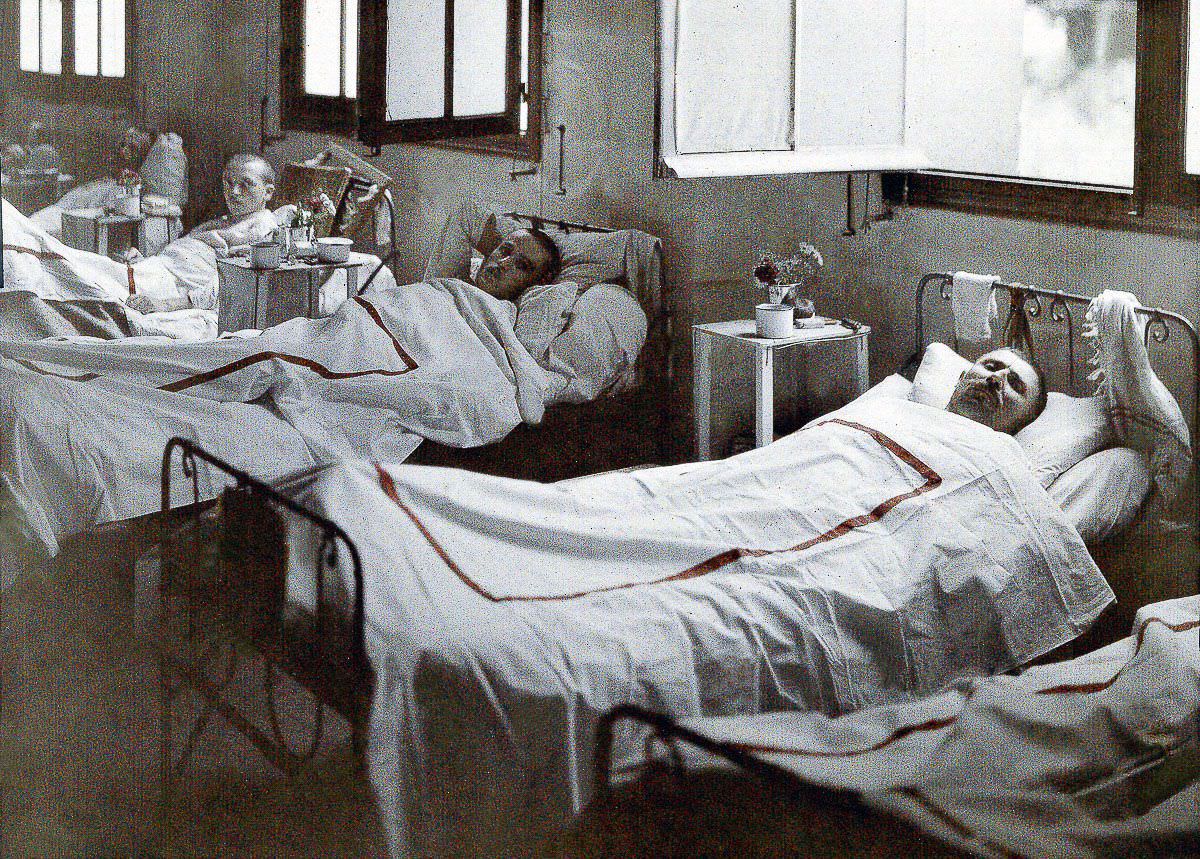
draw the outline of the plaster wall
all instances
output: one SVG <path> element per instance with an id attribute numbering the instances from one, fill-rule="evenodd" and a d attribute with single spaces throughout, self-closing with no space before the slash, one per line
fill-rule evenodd
<path id="1" fill-rule="evenodd" d="M 466 195 L 542 215 L 641 228 L 664 239 L 671 281 L 682 373 L 686 384 L 691 323 L 746 316 L 758 299 L 747 278 L 757 247 L 785 253 L 799 241 L 813 242 L 825 255 L 827 267 L 811 288 L 821 313 L 858 318 L 872 325 L 872 379 L 889 373 L 911 350 L 913 287 L 924 271 L 969 269 L 1087 294 L 1111 287 L 1131 289 L 1144 300 L 1197 317 L 1197 243 L 1174 238 L 923 210 L 900 210 L 894 220 L 854 237 L 845 238 L 845 181 L 843 176 L 673 180 L 653 179 L 655 13 L 653 0 L 548 0 L 543 156 L 537 175 L 512 179 L 510 171 L 528 166 L 508 159 L 424 146 L 388 146 L 375 163 L 398 179 L 402 273 L 416 279 L 447 213 Z M 218 172 L 223 159 L 233 152 L 259 148 L 261 97 L 272 94 L 269 126 L 275 123 L 278 0 L 139 0 L 139 110 L 151 122 L 183 132 L 191 160 L 192 194 L 200 216 L 219 206 Z M 266 153 L 276 164 L 315 153 L 326 142 L 319 136 L 291 133 Z M 558 194 L 559 124 L 565 126 L 563 194 Z"/>

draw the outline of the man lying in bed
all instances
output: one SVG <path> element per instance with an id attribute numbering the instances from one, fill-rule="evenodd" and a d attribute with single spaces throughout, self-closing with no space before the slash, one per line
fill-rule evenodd
<path id="1" fill-rule="evenodd" d="M 1021 350 L 1005 347 L 986 353 L 962 374 L 947 407 L 948 411 L 974 420 L 999 432 L 1014 434 L 1034 420 L 1045 408 L 1048 395 L 1043 373 Z"/>

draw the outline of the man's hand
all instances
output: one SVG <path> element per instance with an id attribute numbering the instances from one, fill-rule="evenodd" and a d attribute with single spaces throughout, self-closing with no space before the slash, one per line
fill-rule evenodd
<path id="1" fill-rule="evenodd" d="M 170 311 L 185 309 L 191 305 L 186 298 L 177 298 L 155 299 L 145 295 L 135 294 L 126 300 L 126 306 L 140 313 L 148 313 Z"/>

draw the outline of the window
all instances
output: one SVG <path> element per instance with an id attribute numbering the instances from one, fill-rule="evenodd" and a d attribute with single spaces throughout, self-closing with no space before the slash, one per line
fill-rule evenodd
<path id="1" fill-rule="evenodd" d="M 431 142 L 535 159 L 539 156 L 542 0 L 295 0 L 284 0 L 282 56 L 283 119 L 285 127 L 319 131 L 357 132 L 360 138 L 372 146 L 398 142 Z"/>
<path id="2" fill-rule="evenodd" d="M 32 92 L 61 100 L 92 99 L 113 95 L 124 97 L 130 94 L 128 78 L 132 24 L 128 0 L 19 0 L 19 68 L 21 82 Z"/>
<path id="3" fill-rule="evenodd" d="M 926 133 L 927 154 L 938 169 L 889 179 L 889 196 L 916 204 L 1105 226 L 1155 229 L 1167 215 L 1161 204 L 1168 201 L 1143 168 L 1169 152 L 1165 141 L 1152 142 L 1149 129 L 1168 121 L 1161 105 L 1147 113 L 1146 95 L 1161 87 L 1180 86 L 1162 66 L 1162 46 L 1147 45 L 1138 28 L 1150 25 L 1147 13 L 1159 0 L 1139 4 L 1138 0 L 988 0 L 964 11 L 955 0 L 928 0 L 925 40 L 938 48 L 930 51 L 926 90 L 922 95 L 940 118 Z M 934 81 L 965 81 L 949 91 Z M 1165 22 L 1157 8 L 1149 15 Z"/>
<path id="4" fill-rule="evenodd" d="M 662 0 L 660 15 L 660 167 L 679 176 L 806 172 L 909 171 L 886 177 L 888 196 L 915 204 L 1155 231 L 1195 230 L 1200 168 L 1200 61 L 1185 63 L 1189 44 L 1200 46 L 1200 0 L 765 0 L 749 12 L 739 0 Z"/>

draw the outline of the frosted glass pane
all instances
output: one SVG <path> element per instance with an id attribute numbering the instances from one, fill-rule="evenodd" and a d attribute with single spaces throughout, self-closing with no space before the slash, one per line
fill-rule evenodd
<path id="1" fill-rule="evenodd" d="M 799 10 L 796 68 L 795 141 L 797 147 L 854 146 L 892 146 L 904 143 L 907 2 L 903 0 L 801 0 Z"/>
<path id="2" fill-rule="evenodd" d="M 958 0 L 929 0 L 926 40 L 930 66 L 926 69 L 922 129 L 933 162 L 950 171 L 1132 188 L 1133 170 L 1136 23 L 1136 0 L 1094 0 L 1088 3 L 1049 4 L 1035 0 L 980 0 L 965 5 Z"/>
<path id="3" fill-rule="evenodd" d="M 341 0 L 305 0 L 304 67 L 304 89 L 307 94 L 323 96 L 339 96 L 341 92 L 341 38 Z"/>
<path id="4" fill-rule="evenodd" d="M 62 5 L 61 0 L 42 0 L 41 57 L 41 72 L 57 74 L 62 72 L 62 46 L 63 38 Z"/>
<path id="5" fill-rule="evenodd" d="M 505 75 L 507 20 L 507 0 L 455 0 L 454 12 L 453 112 L 455 116 L 467 116 L 502 113 L 505 107 Z"/>
<path id="6" fill-rule="evenodd" d="M 75 70 L 77 74 L 93 76 L 99 74 L 99 15 L 98 0 L 75 0 Z"/>
<path id="7" fill-rule="evenodd" d="M 38 0 L 20 0 L 20 69 L 27 71 L 39 71 L 39 41 L 40 7 Z"/>
<path id="8" fill-rule="evenodd" d="M 386 102 L 386 118 L 390 120 L 441 117 L 445 112 L 444 81 L 445 29 L 445 0 L 388 0 L 388 11 Z"/>
<path id="9" fill-rule="evenodd" d="M 791 137 L 794 28 L 793 6 L 791 0 L 766 0 L 756 3 L 744 3 L 739 0 L 679 0 L 676 12 L 674 102 L 676 151 L 687 153 L 790 149 Z"/>
<path id="10" fill-rule="evenodd" d="M 1200 174 L 1200 0 L 1189 0 L 1188 23 L 1186 101 L 1186 171 L 1192 174 Z"/>
<path id="11" fill-rule="evenodd" d="M 126 0 L 101 0 L 101 27 L 102 31 L 101 48 L 101 74 L 107 77 L 121 77 L 125 75 Z"/>
<path id="12" fill-rule="evenodd" d="M 343 47 L 345 55 L 345 70 L 344 95 L 348 98 L 357 98 L 358 52 L 358 25 L 359 7 L 358 0 L 346 0 L 346 29 Z"/>

